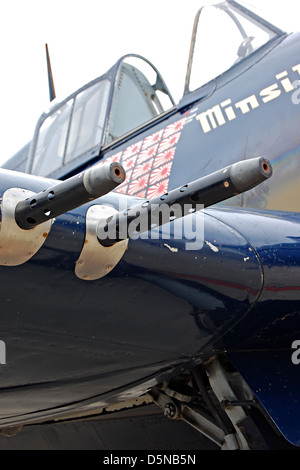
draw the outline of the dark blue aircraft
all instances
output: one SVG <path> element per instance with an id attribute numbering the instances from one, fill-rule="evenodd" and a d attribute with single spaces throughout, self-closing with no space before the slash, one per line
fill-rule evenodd
<path id="1" fill-rule="evenodd" d="M 200 10 L 195 19 L 183 99 L 176 105 L 162 77 L 149 61 L 134 55 L 124 56 L 106 73 L 58 103 L 50 80 L 51 108 L 40 117 L 32 140 L 0 169 L 1 218 L 0 245 L 1 344 L 0 433 L 12 434 L 23 426 L 22 435 L 30 425 L 91 419 L 114 418 L 122 410 L 134 419 L 137 409 L 149 428 L 153 406 L 187 433 L 190 425 L 219 449 L 297 449 L 300 445 L 300 318 L 300 205 L 299 192 L 300 170 L 300 34 L 287 34 L 230 0 Z M 120 449 L 125 445 L 127 430 L 119 440 Z M 167 436 L 175 444 L 177 428 Z M 157 448 L 164 448 L 164 436 Z"/>

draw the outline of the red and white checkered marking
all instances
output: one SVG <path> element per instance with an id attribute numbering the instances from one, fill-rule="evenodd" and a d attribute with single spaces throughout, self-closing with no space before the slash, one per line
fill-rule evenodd
<path id="1" fill-rule="evenodd" d="M 159 142 L 164 131 L 164 129 L 163 129 L 145 138 L 143 142 L 142 150 L 143 150 Z"/>
<path id="2" fill-rule="evenodd" d="M 157 154 L 158 144 L 156 144 L 152 146 L 147 148 L 147 149 L 141 151 L 138 156 L 137 163 L 138 164 L 142 163 L 147 160 L 154 157 Z"/>
<path id="3" fill-rule="evenodd" d="M 117 153 L 107 158 L 106 162 L 113 162 L 118 161 L 123 165 L 126 172 L 126 178 L 124 182 L 115 189 L 116 192 L 150 198 L 156 197 L 168 191 L 168 183 L 177 144 L 186 120 L 186 116 L 153 134 L 138 142 L 129 146 L 123 151 Z"/>
<path id="4" fill-rule="evenodd" d="M 178 121 L 177 121 L 166 127 L 164 132 L 163 137 L 164 138 L 168 137 L 173 134 L 180 131 L 181 132 L 185 123 L 186 119 L 185 117 Z"/>
<path id="5" fill-rule="evenodd" d="M 171 135 L 171 136 L 164 139 L 162 141 L 159 146 L 158 151 L 159 153 L 164 151 L 176 145 L 179 139 L 181 132 L 178 132 L 178 133 Z"/>
<path id="6" fill-rule="evenodd" d="M 133 171 L 132 179 L 134 179 L 138 178 L 143 175 L 147 173 L 148 174 L 150 173 L 152 166 L 152 158 L 141 165 L 136 165 Z"/>
<path id="7" fill-rule="evenodd" d="M 131 181 L 130 185 L 129 183 L 128 193 L 132 195 L 133 195 L 142 190 L 146 188 L 148 183 L 149 175 L 147 174 L 137 179 Z"/>
<path id="8" fill-rule="evenodd" d="M 156 184 L 159 181 L 163 179 L 169 179 L 170 173 L 171 171 L 172 161 L 171 161 L 166 164 L 159 167 L 160 168 L 155 169 L 151 172 L 149 184 L 150 185 Z"/>
<path id="9" fill-rule="evenodd" d="M 165 179 L 154 185 L 151 186 L 150 185 L 146 194 L 146 197 L 150 199 L 161 196 L 163 194 L 167 192 L 168 188 L 168 181 L 169 180 Z"/>
<path id="10" fill-rule="evenodd" d="M 153 162 L 153 168 L 156 168 L 168 162 L 173 160 L 175 153 L 175 147 L 171 148 L 166 151 L 157 155 L 156 156 Z"/>
<path id="11" fill-rule="evenodd" d="M 133 144 L 124 150 L 124 152 L 122 156 L 122 161 L 123 161 L 135 155 L 140 151 L 143 141 L 140 141 L 134 144 Z"/>
<path id="12" fill-rule="evenodd" d="M 122 164 L 126 172 L 133 169 L 136 163 L 137 157 L 138 156 L 134 156 L 134 157 L 129 158 L 123 162 L 122 160 Z"/>

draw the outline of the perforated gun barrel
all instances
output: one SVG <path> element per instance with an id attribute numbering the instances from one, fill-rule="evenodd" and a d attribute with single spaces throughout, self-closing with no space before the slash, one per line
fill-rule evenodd
<path id="1" fill-rule="evenodd" d="M 119 163 L 115 162 L 114 163 L 100 164 L 91 167 L 83 172 L 57 184 L 31 197 L 19 202 L 16 207 L 15 214 L 15 218 L 18 225 L 24 230 L 28 230 L 48 220 L 56 217 L 71 210 L 108 193 L 125 180 L 125 170 Z"/>
<path id="2" fill-rule="evenodd" d="M 97 231 L 98 241 L 104 246 L 112 246 L 117 242 L 125 238 L 130 238 L 130 233 L 137 233 L 150 230 L 153 225 L 158 226 L 168 222 L 170 220 L 163 220 L 160 209 L 162 205 L 167 205 L 172 208 L 179 205 L 182 210 L 174 210 L 173 219 L 182 217 L 187 215 L 186 206 L 189 209 L 196 209 L 200 206 L 207 207 L 232 197 L 248 190 L 268 179 L 272 174 L 272 167 L 269 161 L 261 156 L 256 158 L 240 161 L 171 191 L 156 198 L 143 202 L 141 205 L 132 207 L 126 211 L 120 212 L 106 220 L 99 221 Z"/>

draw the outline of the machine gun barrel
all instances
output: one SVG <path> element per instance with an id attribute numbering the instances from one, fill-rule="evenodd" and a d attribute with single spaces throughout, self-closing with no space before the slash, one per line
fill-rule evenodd
<path id="1" fill-rule="evenodd" d="M 140 205 L 132 207 L 125 211 L 119 212 L 107 219 L 103 219 L 98 223 L 97 232 L 98 241 L 104 246 L 111 246 L 123 239 L 130 238 L 131 234 L 141 233 L 150 230 L 153 225 L 159 226 L 170 221 L 187 215 L 191 209 L 203 208 L 217 203 L 246 191 L 254 187 L 269 178 L 272 174 L 272 168 L 270 162 L 266 159 L 261 157 L 245 160 L 238 162 L 169 192 L 151 200 L 145 201 Z M 171 216 L 167 220 L 163 217 L 161 210 L 163 204 L 175 209 Z"/>
<path id="2" fill-rule="evenodd" d="M 106 194 L 124 181 L 125 177 L 125 170 L 118 162 L 96 165 L 89 168 L 83 172 L 57 184 L 31 197 L 19 202 L 16 207 L 15 214 L 15 219 L 18 225 L 24 230 L 28 230 L 42 223 Z"/>

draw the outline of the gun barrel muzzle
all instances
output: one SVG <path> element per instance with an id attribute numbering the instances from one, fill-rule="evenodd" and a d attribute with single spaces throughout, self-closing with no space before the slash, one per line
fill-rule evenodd
<path id="1" fill-rule="evenodd" d="M 97 232 L 98 239 L 101 244 L 105 246 L 111 246 L 117 242 L 125 238 L 130 238 L 131 233 L 141 233 L 150 230 L 152 226 L 159 226 L 186 215 L 193 209 L 197 209 L 210 206 L 246 191 L 254 187 L 269 178 L 272 174 L 272 167 L 269 161 L 261 156 L 256 158 L 240 161 L 171 191 L 156 198 L 144 202 L 125 211 L 120 212 L 106 220 L 101 220 L 98 225 Z M 175 208 L 170 219 L 167 219 L 161 216 L 163 204 Z M 179 206 L 182 210 L 177 210 Z"/>
<path id="2" fill-rule="evenodd" d="M 118 162 L 94 165 L 83 172 L 57 184 L 37 194 L 18 203 L 15 210 L 15 219 L 18 225 L 23 229 L 28 230 L 38 225 L 106 194 L 124 181 L 125 177 L 125 170 Z"/>

